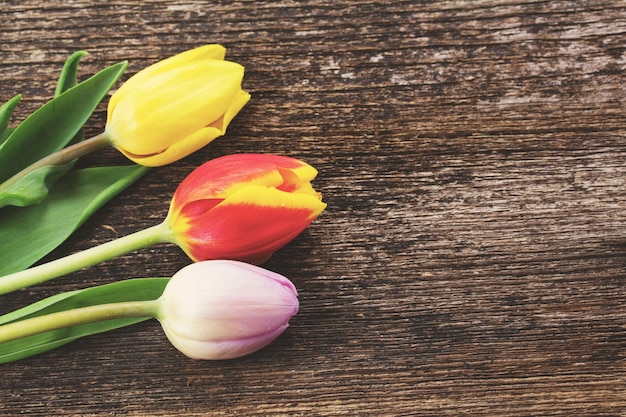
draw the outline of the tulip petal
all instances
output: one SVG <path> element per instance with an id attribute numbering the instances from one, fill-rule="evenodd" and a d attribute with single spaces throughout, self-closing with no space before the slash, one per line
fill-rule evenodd
<path id="1" fill-rule="evenodd" d="M 211 124 L 222 132 L 222 136 L 225 133 L 227 128 L 230 123 L 250 99 L 251 97 L 249 93 L 244 91 L 240 91 L 226 111 L 222 118 L 215 121 Z"/>
<path id="2" fill-rule="evenodd" d="M 176 190 L 172 203 L 172 209 L 179 211 L 189 202 L 209 198 L 225 198 L 237 191 L 250 185 L 262 185 L 268 187 L 274 187 L 286 191 L 290 189 L 299 189 L 312 195 L 318 195 L 310 185 L 310 181 L 314 179 L 318 173 L 315 168 L 297 159 L 284 156 L 265 154 L 233 154 L 208 161 L 189 174 Z"/>
<path id="3" fill-rule="evenodd" d="M 225 48 L 217 44 L 209 44 L 200 47 L 185 51 L 169 58 L 159 61 L 140 71 L 125 82 L 112 96 L 108 104 L 108 110 L 107 125 L 114 110 L 121 98 L 129 92 L 133 90 L 150 78 L 160 73 L 162 73 L 189 63 L 208 59 L 223 60 L 225 56 Z"/>
<path id="4" fill-rule="evenodd" d="M 165 321 L 162 326 L 166 335 L 174 347 L 192 359 L 224 360 L 238 358 L 253 353 L 269 344 L 285 331 L 289 324 L 287 324 L 267 333 L 245 339 L 214 341 L 209 342 L 196 340 L 189 338 L 184 338 L 175 334 Z"/>
<path id="5" fill-rule="evenodd" d="M 130 153 L 122 149 L 119 149 L 127 158 L 140 165 L 152 167 L 162 166 L 183 158 L 200 149 L 218 137 L 222 135 L 220 131 L 213 127 L 206 127 L 198 130 L 186 137 L 173 144 L 173 145 L 161 152 L 149 155 L 138 155 Z"/>

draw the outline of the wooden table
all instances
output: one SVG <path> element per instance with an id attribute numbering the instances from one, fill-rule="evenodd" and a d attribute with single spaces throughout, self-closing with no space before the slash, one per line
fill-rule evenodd
<path id="1" fill-rule="evenodd" d="M 14 121 L 19 121 L 51 97 L 63 60 L 80 48 L 90 52 L 79 68 L 84 77 L 123 59 L 131 62 L 125 77 L 158 60 L 205 43 L 220 43 L 228 47 L 228 58 L 246 66 L 245 87 L 253 97 L 223 137 L 196 154 L 167 167 L 155 169 L 92 217 L 74 236 L 46 259 L 53 259 L 161 222 L 175 187 L 194 167 L 211 158 L 237 152 L 277 153 L 303 158 L 321 171 L 315 182 L 329 208 L 309 229 L 264 265 L 291 278 L 299 289 L 301 308 L 288 331 L 269 347 L 242 359 L 223 362 L 191 361 L 171 347 L 155 321 L 81 340 L 55 351 L 1 367 L 0 414 L 4 416 L 107 415 L 154 416 L 330 416 L 483 415 L 506 416 L 626 416 L 626 99 L 626 3 L 619 1 L 484 0 L 480 1 L 189 1 L 175 0 L 90 2 L 86 1 L 0 1 L 2 48 L 0 90 L 3 103 L 17 93 L 25 94 Z M 162 244 L 2 298 L 3 312 L 58 292 L 134 277 L 170 275 L 190 262 L 177 247 Z M 81 166 L 127 163 L 119 153 L 109 150 L 81 159 Z M 98 133 L 105 124 L 104 103 L 87 125 L 87 133 Z"/>

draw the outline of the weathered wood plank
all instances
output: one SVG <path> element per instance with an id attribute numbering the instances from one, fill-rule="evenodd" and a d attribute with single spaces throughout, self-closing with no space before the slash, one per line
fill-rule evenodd
<path id="1" fill-rule="evenodd" d="M 276 152 L 301 157 L 321 170 L 316 185 L 330 206 L 315 224 L 265 265 L 292 278 L 300 291 L 301 309 L 286 334 L 261 352 L 234 362 L 194 362 L 178 355 L 153 322 L 76 342 L 54 352 L 2 367 L 0 409 L 2 415 L 237 415 L 536 415 L 619 416 L 626 410 L 626 247 L 625 82 L 626 58 L 626 8 L 622 1 L 371 1 L 228 1 L 74 2 L 0 1 L 0 31 L 3 41 L 0 87 L 2 101 L 23 92 L 18 121 L 50 97 L 64 59 L 77 48 L 90 51 L 81 68 L 86 75 L 116 61 L 129 59 L 129 74 L 159 59 L 202 43 L 219 42 L 228 47 L 228 56 L 246 66 L 246 86 L 254 97 L 221 139 L 179 163 L 153 171 L 101 211 L 49 258 L 61 256 L 154 224 L 163 219 L 174 187 L 196 166 L 214 156 L 238 152 Z M 136 276 L 170 275 L 188 262 L 179 249 L 163 245 L 111 261 L 1 300 L 6 311 L 61 290 Z M 81 165 L 125 162 L 115 151 L 85 157 Z M 104 105 L 86 128 L 97 133 L 104 124 Z"/>

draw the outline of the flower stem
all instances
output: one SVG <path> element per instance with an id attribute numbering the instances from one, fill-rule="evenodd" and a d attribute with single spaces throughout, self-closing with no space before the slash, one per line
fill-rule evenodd
<path id="1" fill-rule="evenodd" d="M 25 168 L 0 184 L 0 192 L 9 189 L 26 176 L 40 168 L 47 166 L 56 166 L 65 164 L 75 159 L 94 151 L 105 147 L 110 146 L 111 142 L 107 134 L 104 132 L 97 135 L 62 149 L 43 158 Z"/>
<path id="2" fill-rule="evenodd" d="M 97 305 L 63 311 L 58 312 L 14 322 L 0 326 L 0 343 L 2 343 L 38 334 L 45 332 L 99 321 L 122 318 L 141 317 L 156 317 L 159 306 L 159 299 L 155 300 L 124 302 Z"/>
<path id="3" fill-rule="evenodd" d="M 86 250 L 43 264 L 21 271 L 0 277 L 0 295 L 33 285 L 41 283 L 78 270 L 139 249 L 159 243 L 169 242 L 169 229 L 164 221 L 162 223 Z"/>

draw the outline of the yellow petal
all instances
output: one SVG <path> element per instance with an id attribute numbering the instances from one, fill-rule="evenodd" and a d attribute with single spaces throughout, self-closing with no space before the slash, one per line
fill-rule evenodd
<path id="1" fill-rule="evenodd" d="M 169 147 L 162 151 L 154 154 L 146 155 L 138 155 L 127 152 L 122 149 L 119 149 L 126 157 L 140 165 L 154 167 L 166 165 L 183 158 L 200 149 L 218 137 L 222 135 L 221 131 L 214 127 L 209 126 L 198 130 L 190 135 L 176 142 Z"/>
<path id="2" fill-rule="evenodd" d="M 240 91 L 236 96 L 234 100 L 228 108 L 222 118 L 211 124 L 218 129 L 222 132 L 222 136 L 226 131 L 227 127 L 233 119 L 251 98 L 251 96 L 248 92 Z"/>
<path id="3" fill-rule="evenodd" d="M 226 198 L 219 206 L 223 208 L 229 205 L 247 205 L 280 208 L 278 209 L 285 210 L 294 209 L 299 210 L 303 209 L 308 210 L 310 214 L 309 218 L 313 218 L 317 216 L 326 208 L 327 204 L 322 202 L 318 197 L 318 192 L 316 195 L 284 192 L 274 188 L 270 188 L 258 185 L 248 185 Z"/>
<path id="4" fill-rule="evenodd" d="M 113 110 L 124 96 L 143 83 L 149 78 L 172 69 L 194 62 L 208 59 L 223 60 L 225 56 L 225 48 L 217 44 L 209 44 L 200 47 L 185 51 L 176 55 L 160 61 L 145 68 L 137 73 L 125 82 L 112 96 L 108 104 L 108 116 L 109 118 Z"/>

